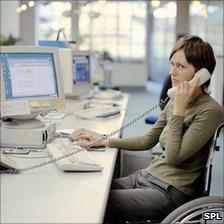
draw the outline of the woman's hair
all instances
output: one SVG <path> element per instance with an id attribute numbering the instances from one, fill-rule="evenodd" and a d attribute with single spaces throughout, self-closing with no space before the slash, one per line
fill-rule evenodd
<path id="1" fill-rule="evenodd" d="M 171 52 L 169 59 L 173 58 L 172 57 L 177 51 L 182 50 L 184 51 L 186 59 L 189 64 L 193 65 L 196 71 L 196 72 L 202 68 L 205 68 L 212 74 L 214 70 L 216 65 L 216 61 L 215 59 L 213 50 L 210 44 L 202 40 L 200 37 L 191 35 L 185 35 L 178 40 Z M 202 85 L 202 88 L 205 93 L 210 83 L 209 79 L 207 82 Z"/>

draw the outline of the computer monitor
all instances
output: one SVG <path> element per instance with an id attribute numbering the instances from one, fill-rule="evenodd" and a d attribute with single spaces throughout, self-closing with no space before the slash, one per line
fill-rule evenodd
<path id="1" fill-rule="evenodd" d="M 65 109 L 65 104 L 63 86 L 61 78 L 61 67 L 57 48 L 38 47 L 28 46 L 10 46 L 6 47 L 1 47 L 0 59 L 1 71 L 1 119 L 6 120 L 14 119 L 15 120 L 22 120 L 21 124 L 27 124 L 34 125 L 36 115 L 47 113 L 47 112 L 53 110 L 59 111 Z"/>
<path id="2" fill-rule="evenodd" d="M 80 51 L 76 49 L 72 48 L 70 49 L 59 49 L 60 57 L 62 63 L 63 79 L 65 92 L 65 96 L 69 98 L 84 98 L 89 94 L 89 90 L 93 89 L 92 88 L 91 79 L 91 53 L 88 51 Z"/>

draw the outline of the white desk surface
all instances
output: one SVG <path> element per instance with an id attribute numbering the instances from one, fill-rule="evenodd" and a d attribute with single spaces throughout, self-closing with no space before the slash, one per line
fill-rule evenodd
<path id="1" fill-rule="evenodd" d="M 1 223 L 102 223 L 104 216 L 115 163 L 117 153 L 117 149 L 108 149 L 104 152 L 91 152 L 95 160 L 102 164 L 103 168 L 102 172 L 72 172 L 68 173 L 60 171 L 54 163 L 49 165 L 16 175 L 5 174 L 1 175 Z M 58 129 L 71 129 L 79 127 L 84 127 L 102 133 L 106 133 L 121 126 L 126 112 L 122 111 L 121 115 L 106 119 L 91 121 L 77 119 L 73 116 L 66 116 L 62 121 L 57 124 Z M 21 159 L 15 159 L 23 167 L 29 164 L 35 164 L 41 161 L 48 160 L 50 158 L 30 159 Z M 47 152 L 35 153 L 27 156 L 47 155 Z M 126 96 L 122 102 L 123 107 L 126 108 L 128 97 Z"/>

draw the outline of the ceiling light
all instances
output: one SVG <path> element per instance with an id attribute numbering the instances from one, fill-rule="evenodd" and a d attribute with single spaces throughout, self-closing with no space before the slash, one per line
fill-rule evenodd
<path id="1" fill-rule="evenodd" d="M 21 4 L 21 10 L 24 11 L 27 9 L 27 5 L 23 4 L 22 6 Z"/>
<path id="2" fill-rule="evenodd" d="M 36 4 L 35 3 L 34 1 L 29 1 L 28 5 L 30 6 L 28 7 L 32 7 Z"/>
<path id="3" fill-rule="evenodd" d="M 16 11 L 17 13 L 21 13 L 22 10 L 21 7 L 17 7 Z"/>
<path id="4" fill-rule="evenodd" d="M 193 6 L 197 7 L 201 7 L 201 2 L 198 0 L 196 0 L 192 2 Z"/>
<path id="5" fill-rule="evenodd" d="M 153 0 L 152 2 L 151 0 L 151 4 L 153 7 L 157 7 L 160 6 L 160 1 L 158 0 Z"/>

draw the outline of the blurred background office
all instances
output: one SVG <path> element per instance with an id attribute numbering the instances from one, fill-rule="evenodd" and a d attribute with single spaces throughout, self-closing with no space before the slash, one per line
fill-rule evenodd
<path id="1" fill-rule="evenodd" d="M 164 1 L 139 0 L 127 1 L 94 0 L 88 1 L 84 0 L 80 1 L 11 1 L 1 0 L 1 45 L 37 45 L 39 40 L 56 40 L 59 30 L 63 28 L 67 40 L 73 42 L 79 50 L 90 50 L 94 56 L 94 62 L 92 68 L 92 82 L 99 82 L 103 77 L 107 84 L 118 87 L 122 90 L 131 94 L 128 107 L 127 120 L 129 120 L 151 105 L 158 102 L 163 82 L 169 73 L 169 54 L 179 34 L 196 34 L 210 43 L 214 50 L 217 61 L 217 65 L 211 87 L 213 97 L 223 106 L 223 0 L 192 1 L 188 0 Z M 142 166 L 145 167 L 148 162 L 146 155 L 133 152 L 123 157 L 125 166 L 122 171 L 123 176 Z M 143 122 L 136 124 L 134 128 L 125 130 L 123 136 L 132 136 L 148 130 L 148 126 Z M 135 155 L 139 154 L 139 159 L 137 163 L 132 163 L 132 157 L 136 161 Z M 159 108 L 154 114 L 160 113 Z M 60 40 L 65 40 L 62 35 Z"/>
<path id="2" fill-rule="evenodd" d="M 178 35 L 188 33 L 199 35 L 211 44 L 219 61 L 223 59 L 223 1 L 217 1 L 213 0 L 201 1 L 180 0 L 172 1 L 151 1 L 147 0 L 123 1 L 111 1 L 107 0 L 89 1 L 82 0 L 78 1 L 3 1 L 1 3 L 1 36 L 2 44 L 9 42 L 15 40 L 17 45 L 34 45 L 40 40 L 55 40 L 59 29 L 63 27 L 68 41 L 75 41 L 80 50 L 90 50 L 98 54 L 102 54 L 106 51 L 114 61 L 110 64 L 112 73 L 109 81 L 113 85 L 142 87 L 146 86 L 148 80 L 152 81 L 146 87 L 150 90 L 160 88 L 164 79 L 167 75 L 169 70 L 169 64 L 168 57 L 171 49 Z"/>

